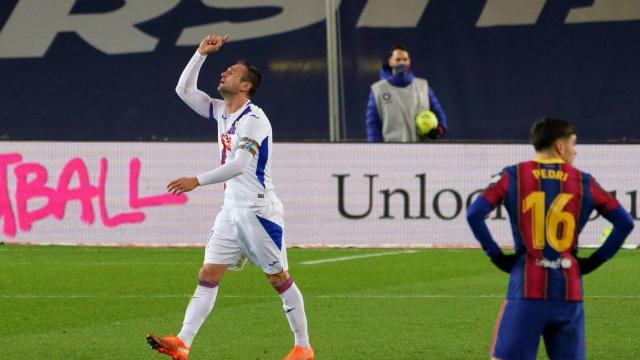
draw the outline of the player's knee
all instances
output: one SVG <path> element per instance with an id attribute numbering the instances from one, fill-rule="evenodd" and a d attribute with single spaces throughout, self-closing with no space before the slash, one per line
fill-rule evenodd
<path id="1" fill-rule="evenodd" d="M 218 283 L 221 279 L 227 267 L 222 265 L 205 264 L 201 268 L 199 272 L 199 280 L 205 281 L 211 283 Z"/>
<path id="2" fill-rule="evenodd" d="M 276 288 L 284 283 L 288 280 L 289 276 L 288 272 L 285 271 L 277 274 L 267 274 L 267 276 L 268 280 L 273 287 Z"/>

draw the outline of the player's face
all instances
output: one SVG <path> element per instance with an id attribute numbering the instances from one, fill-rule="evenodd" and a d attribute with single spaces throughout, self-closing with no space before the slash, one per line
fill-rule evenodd
<path id="1" fill-rule="evenodd" d="M 558 140 L 556 144 L 556 149 L 560 155 L 561 158 L 567 163 L 571 165 L 573 164 L 575 157 L 577 153 L 576 148 L 577 137 L 574 133 L 570 137 L 563 139 Z"/>
<path id="2" fill-rule="evenodd" d="M 234 64 L 221 73 L 220 81 L 218 85 L 217 89 L 221 94 L 226 95 L 230 95 L 248 91 L 250 84 L 249 82 L 242 80 L 244 76 L 248 70 L 245 65 L 239 64 Z"/>
<path id="3" fill-rule="evenodd" d="M 399 65 L 404 65 L 409 68 L 411 64 L 411 60 L 408 52 L 403 50 L 397 49 L 392 52 L 391 56 L 388 61 L 389 66 L 393 69 L 397 67 Z"/>

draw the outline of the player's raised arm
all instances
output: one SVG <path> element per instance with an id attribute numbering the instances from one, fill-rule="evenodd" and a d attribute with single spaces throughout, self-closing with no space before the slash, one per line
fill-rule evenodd
<path id="1" fill-rule="evenodd" d="M 176 92 L 181 99 L 195 111 L 203 117 L 209 117 L 209 109 L 212 99 L 204 92 L 197 88 L 197 82 L 200 69 L 208 54 L 218 51 L 228 39 L 228 34 L 223 37 L 215 35 L 207 35 L 201 42 L 197 50 L 183 71 L 176 87 Z"/>
<path id="2" fill-rule="evenodd" d="M 201 55 L 205 56 L 211 53 L 216 52 L 220 49 L 229 38 L 229 35 L 220 36 L 216 35 L 207 35 L 201 42 L 199 46 L 198 51 Z"/>

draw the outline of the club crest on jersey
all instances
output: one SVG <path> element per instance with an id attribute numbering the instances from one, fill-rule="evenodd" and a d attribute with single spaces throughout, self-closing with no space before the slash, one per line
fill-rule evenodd
<path id="1" fill-rule="evenodd" d="M 221 142 L 225 151 L 231 151 L 232 149 L 232 138 L 230 134 L 228 133 L 223 133 L 221 136 Z"/>

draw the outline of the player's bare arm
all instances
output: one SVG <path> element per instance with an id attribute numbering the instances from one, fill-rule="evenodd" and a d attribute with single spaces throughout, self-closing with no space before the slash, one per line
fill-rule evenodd
<path id="1" fill-rule="evenodd" d="M 223 36 L 215 35 L 209 35 L 204 38 L 201 42 L 198 49 L 199 53 L 203 55 L 207 55 L 218 51 L 224 44 L 229 38 L 229 34 Z"/>
<path id="2" fill-rule="evenodd" d="M 189 192 L 193 190 L 200 185 L 196 177 L 186 178 L 183 177 L 170 181 L 167 187 L 167 191 L 172 194 L 177 196 L 185 192 Z"/>

